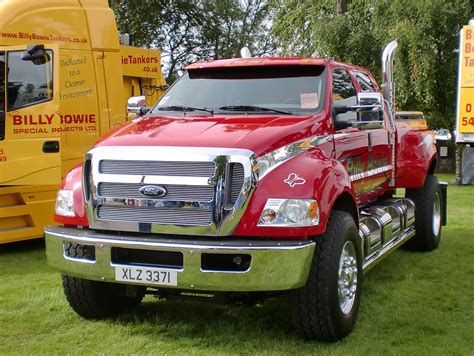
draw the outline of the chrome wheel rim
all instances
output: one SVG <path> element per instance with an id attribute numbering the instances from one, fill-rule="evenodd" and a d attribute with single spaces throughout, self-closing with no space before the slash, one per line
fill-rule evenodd
<path id="1" fill-rule="evenodd" d="M 433 214 L 432 225 L 433 233 L 436 237 L 438 235 L 441 227 L 441 201 L 440 194 L 436 192 L 435 196 L 433 208 Z"/>
<path id="2" fill-rule="evenodd" d="M 358 281 L 358 276 L 357 257 L 355 247 L 351 241 L 347 241 L 344 245 L 342 251 L 339 263 L 338 280 L 338 288 L 339 302 L 341 310 L 346 315 L 350 313 L 353 307 L 355 301 Z"/>

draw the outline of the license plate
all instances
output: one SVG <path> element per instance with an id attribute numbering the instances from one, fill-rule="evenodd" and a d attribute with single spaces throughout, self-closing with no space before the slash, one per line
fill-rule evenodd
<path id="1" fill-rule="evenodd" d="M 115 279 L 118 281 L 133 283 L 145 283 L 149 284 L 158 285 L 177 286 L 177 278 L 178 272 L 171 270 L 156 268 L 141 267 L 121 266 L 117 266 L 115 269 Z"/>

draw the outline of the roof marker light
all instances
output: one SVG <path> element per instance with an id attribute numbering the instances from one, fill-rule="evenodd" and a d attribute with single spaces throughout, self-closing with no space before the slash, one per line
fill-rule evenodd
<path id="1" fill-rule="evenodd" d="M 240 52 L 241 57 L 244 58 L 251 58 L 252 56 L 250 51 L 248 47 L 243 47 Z"/>

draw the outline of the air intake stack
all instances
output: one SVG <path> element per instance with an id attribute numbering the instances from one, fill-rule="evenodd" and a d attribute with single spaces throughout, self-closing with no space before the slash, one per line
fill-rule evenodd
<path id="1" fill-rule="evenodd" d="M 393 118 L 395 111 L 395 85 L 393 76 L 394 68 L 394 58 L 398 45 L 397 41 L 395 40 L 387 45 L 384 49 L 382 56 L 382 83 L 383 95 L 384 99 L 389 103 L 390 111 Z"/>

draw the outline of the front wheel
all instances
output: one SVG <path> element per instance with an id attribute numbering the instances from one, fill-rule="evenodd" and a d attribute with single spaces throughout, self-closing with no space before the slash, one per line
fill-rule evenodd
<path id="1" fill-rule="evenodd" d="M 291 292 L 290 300 L 293 320 L 296 329 L 304 338 L 325 341 L 336 341 L 348 335 L 352 330 L 356 321 L 360 303 L 362 276 L 362 260 L 360 240 L 354 219 L 349 213 L 341 211 L 333 211 L 328 222 L 327 230 L 324 234 L 315 238 L 316 248 L 308 280 L 305 286 Z"/>
<path id="2" fill-rule="evenodd" d="M 76 313 L 85 318 L 96 319 L 104 318 L 134 307 L 139 305 L 144 296 L 144 288 L 138 287 L 134 296 L 125 296 L 125 285 L 103 282 L 92 281 L 67 275 L 62 275 L 62 283 L 64 292 L 71 307 Z"/>

